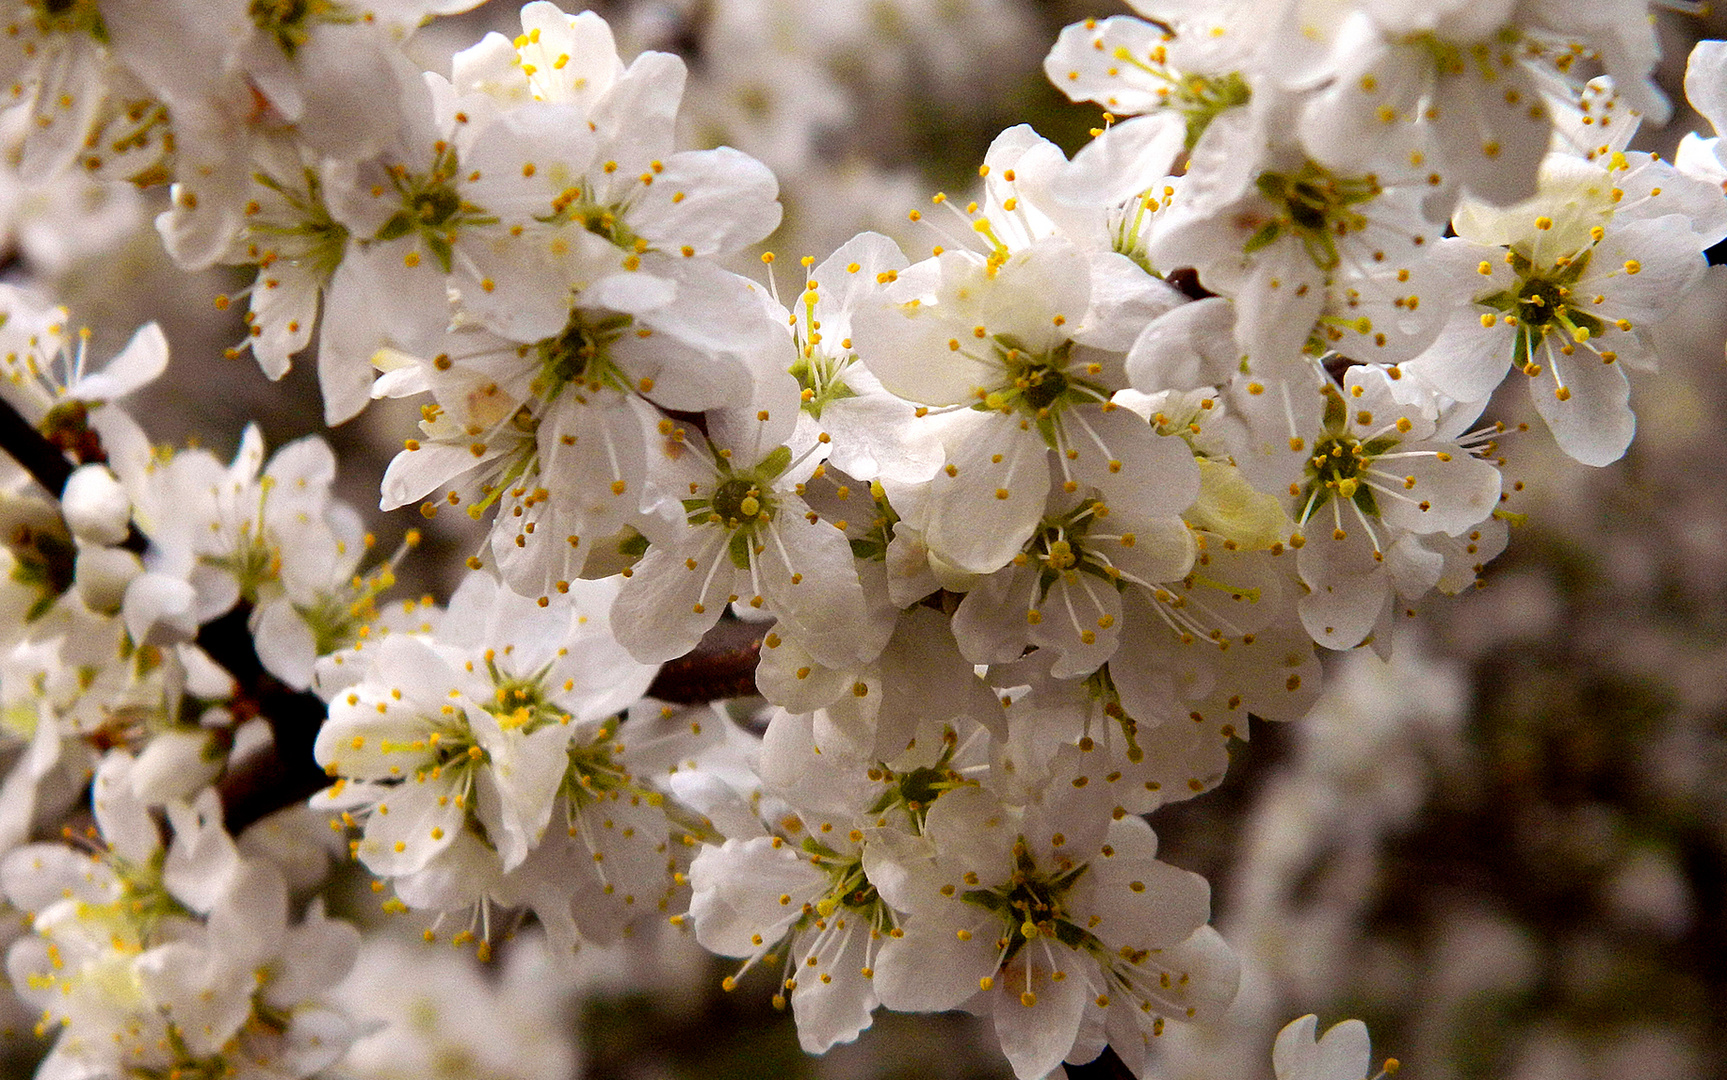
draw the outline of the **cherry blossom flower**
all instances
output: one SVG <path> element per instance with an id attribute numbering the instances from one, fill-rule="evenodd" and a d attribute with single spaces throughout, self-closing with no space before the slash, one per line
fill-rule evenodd
<path id="1" fill-rule="evenodd" d="M 1604 166 L 1556 156 L 1543 171 L 1543 191 L 1528 203 L 1496 212 L 1466 204 L 1458 213 L 1459 238 L 1444 241 L 1434 253 L 1462 279 L 1474 265 L 1473 303 L 1454 312 L 1435 345 L 1407 365 L 1407 370 L 1458 400 L 1482 400 L 1513 366 L 1528 377 L 1533 401 L 1563 451 L 1586 464 L 1605 465 L 1622 455 L 1634 429 L 1625 366 L 1650 367 L 1654 360 L 1645 328 L 1662 318 L 1703 272 L 1702 249 L 1727 231 L 1717 220 L 1662 211 L 1685 206 L 1685 185 L 1695 182 L 1666 168 L 1655 178 L 1652 164 L 1635 165 L 1622 154 Z"/>
<path id="2" fill-rule="evenodd" d="M 719 617 L 727 603 L 740 602 L 778 618 L 778 633 L 796 639 L 817 658 L 837 664 L 857 659 L 868 638 L 863 594 L 845 534 L 806 506 L 790 450 L 779 440 L 790 434 L 796 411 L 767 407 L 754 416 L 729 418 L 723 425 L 710 421 L 711 445 L 705 448 L 686 438 L 668 442 L 689 478 L 684 499 L 686 528 L 651 546 L 620 592 L 612 615 L 621 643 L 644 662 L 670 659 L 690 649 Z"/>
<path id="3" fill-rule="evenodd" d="M 90 856 L 56 844 L 18 848 L 0 864 L 0 880 L 10 901 L 31 912 L 36 935 L 16 941 L 6 958 L 12 978 L 45 1010 L 43 1024 L 62 1028 L 43 1075 L 112 1075 L 137 1069 L 272 1078 L 309 1076 L 333 1062 L 357 1032 L 323 997 L 352 963 L 359 936 L 353 926 L 325 918 L 318 900 L 300 923 L 289 923 L 287 887 L 274 865 L 241 856 L 222 827 L 213 790 L 169 808 L 174 842 L 164 850 L 155 822 L 131 791 L 132 758 L 119 752 L 105 759 L 95 778 L 93 805 L 105 850 Z"/>

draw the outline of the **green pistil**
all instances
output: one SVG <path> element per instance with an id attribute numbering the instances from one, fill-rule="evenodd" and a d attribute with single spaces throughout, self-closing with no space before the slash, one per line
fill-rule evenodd
<path id="1" fill-rule="evenodd" d="M 1156 196 L 1150 189 L 1136 197 L 1131 204 L 1131 214 L 1124 208 L 1112 222 L 1112 251 L 1128 258 L 1149 275 L 1161 278 L 1149 258 L 1144 227 L 1146 219 L 1156 208 L 1158 204 Z"/>
<path id="2" fill-rule="evenodd" d="M 820 294 L 813 286 L 803 293 L 803 324 L 799 359 L 788 370 L 799 383 L 803 410 L 819 421 L 824 406 L 856 395 L 843 380 L 840 376 L 855 358 L 855 354 L 829 356 L 818 348 L 823 339 L 819 322 L 815 317 L 815 307 Z"/>
<path id="3" fill-rule="evenodd" d="M 707 509 L 706 520 L 735 531 L 728 549 L 729 558 L 738 569 L 747 569 L 749 565 L 749 545 L 755 524 L 759 522 L 764 524 L 772 520 L 776 508 L 772 500 L 767 497 L 760 485 L 748 478 L 735 477 L 722 483 L 716 490 Z"/>
<path id="4" fill-rule="evenodd" d="M 1354 207 L 1378 197 L 1382 190 L 1375 177 L 1339 177 L 1310 160 L 1294 173 L 1265 172 L 1255 180 L 1261 195 L 1275 207 L 1275 215 L 1251 236 L 1243 249 L 1251 254 L 1288 234 L 1298 238 L 1317 267 L 1328 271 L 1336 267 L 1340 260 L 1335 238 L 1364 230 L 1368 219 Z"/>
<path id="5" fill-rule="evenodd" d="M 771 499 L 767 498 L 758 484 L 746 477 L 734 477 L 725 481 L 715 490 L 710 503 L 710 513 L 719 516 L 728 526 L 735 527 L 742 523 L 765 518 L 771 519 L 774 507 Z"/>
<path id="6" fill-rule="evenodd" d="M 300 48 L 309 40 L 315 26 L 319 24 L 352 24 L 359 21 L 360 15 L 345 4 L 324 0 L 250 0 L 248 14 L 254 24 L 262 33 L 275 39 L 285 55 L 292 59 Z"/>
<path id="7" fill-rule="evenodd" d="M 564 329 L 558 334 L 535 343 L 532 347 L 541 363 L 541 372 L 534 384 L 534 391 L 548 403 L 554 400 L 566 386 L 575 383 L 593 392 L 609 386 L 622 392 L 631 392 L 627 379 L 607 354 L 609 346 L 620 338 L 633 324 L 633 316 L 616 314 L 597 317 L 592 321 L 578 308 L 571 313 Z"/>
<path id="8" fill-rule="evenodd" d="M 421 176 L 396 167 L 390 174 L 391 182 L 400 197 L 402 206 L 374 235 L 373 242 L 388 242 L 415 233 L 436 259 L 443 273 L 451 273 L 453 263 L 453 244 L 458 231 L 465 226 L 495 224 L 498 219 L 477 206 L 462 199 L 454 186 L 460 163 L 455 149 L 447 144 L 439 143 L 430 173 Z"/>
<path id="9" fill-rule="evenodd" d="M 834 402 L 856 396 L 855 392 L 839 377 L 848 365 L 851 357 L 831 358 L 810 347 L 806 347 L 803 356 L 787 370 L 798 381 L 802 395 L 802 409 L 818 421 L 823 409 Z"/>

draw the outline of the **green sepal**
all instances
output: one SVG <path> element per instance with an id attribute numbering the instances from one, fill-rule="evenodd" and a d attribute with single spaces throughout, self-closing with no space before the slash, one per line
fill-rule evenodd
<path id="1" fill-rule="evenodd" d="M 413 220 L 406 211 L 397 211 L 374 235 L 373 240 L 377 242 L 385 242 L 397 239 L 408 234 L 413 229 Z"/>
<path id="2" fill-rule="evenodd" d="M 447 274 L 451 273 L 453 265 L 453 249 L 451 243 L 445 236 L 431 234 L 424 237 L 426 245 L 432 253 L 443 273 Z"/>
<path id="3" fill-rule="evenodd" d="M 1243 249 L 1245 253 L 1253 253 L 1273 243 L 1281 233 L 1281 226 L 1279 222 L 1271 221 L 1260 227 L 1246 242 Z"/>
<path id="4" fill-rule="evenodd" d="M 748 570 L 750 566 L 750 554 L 751 534 L 746 530 L 740 528 L 732 534 L 727 546 L 727 550 L 730 560 L 737 569 Z"/>
<path id="5" fill-rule="evenodd" d="M 632 559 L 639 559 L 645 554 L 649 546 L 649 539 L 637 531 L 631 530 L 631 534 L 620 540 L 617 545 L 617 552 Z"/>
<path id="6" fill-rule="evenodd" d="M 772 480 L 784 473 L 792 461 L 792 453 L 788 446 L 781 445 L 767 455 L 756 468 L 755 472 L 761 480 Z"/>

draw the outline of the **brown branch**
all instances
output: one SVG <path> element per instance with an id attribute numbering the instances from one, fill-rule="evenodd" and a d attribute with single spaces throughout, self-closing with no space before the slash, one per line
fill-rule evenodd
<path id="1" fill-rule="evenodd" d="M 710 629 L 696 648 L 683 656 L 665 663 L 647 691 L 646 696 L 671 703 L 691 705 L 756 694 L 755 672 L 767 624 L 729 620 L 720 622 Z"/>
<path id="2" fill-rule="evenodd" d="M 235 835 L 267 815 L 309 798 L 330 782 L 313 758 L 313 748 L 327 710 L 324 702 L 311 692 L 293 690 L 265 671 L 258 657 L 248 622 L 251 608 L 244 604 L 202 627 L 195 642 L 234 677 L 239 687 L 234 704 L 236 716 L 262 716 L 271 727 L 271 746 L 229 766 L 219 785 L 227 828 Z"/>
<path id="3" fill-rule="evenodd" d="M 59 447 L 40 432 L 9 402 L 0 396 L 0 447 L 33 477 L 42 488 L 58 500 L 75 466 L 66 458 Z"/>

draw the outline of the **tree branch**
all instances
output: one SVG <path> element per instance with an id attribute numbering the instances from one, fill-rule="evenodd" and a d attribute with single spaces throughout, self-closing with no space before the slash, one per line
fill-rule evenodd
<path id="1" fill-rule="evenodd" d="M 74 468 L 58 447 L 26 420 L 10 402 L 0 396 L 0 446 L 50 494 L 58 500 Z"/>

